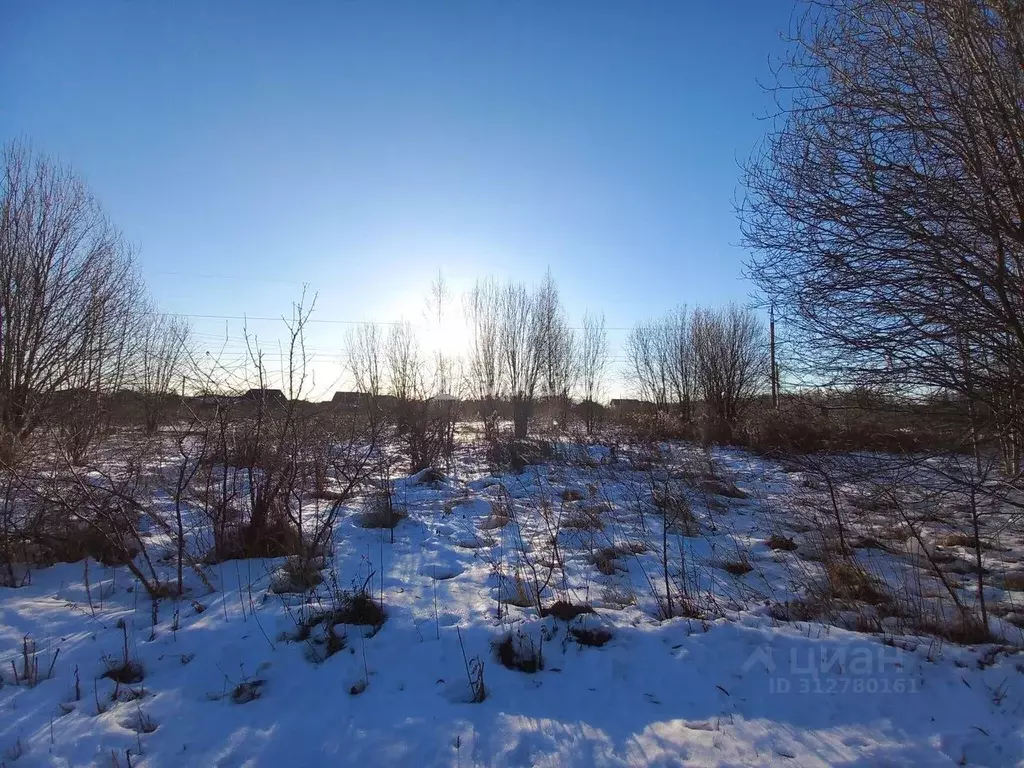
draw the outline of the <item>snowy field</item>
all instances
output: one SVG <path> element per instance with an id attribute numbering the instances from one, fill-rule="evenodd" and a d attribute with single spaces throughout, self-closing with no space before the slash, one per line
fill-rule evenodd
<path id="1" fill-rule="evenodd" d="M 519 472 L 488 473 L 480 445 L 466 444 L 450 471 L 395 480 L 392 501 L 405 514 L 394 529 L 365 528 L 371 496 L 345 507 L 315 574 L 295 574 L 283 559 L 228 561 L 185 571 L 188 595 L 152 603 L 126 568 L 79 561 L 34 571 L 23 587 L 0 589 L 0 766 L 680 766 L 865 766 L 1018 765 L 1024 761 L 1024 551 L 1019 517 L 995 511 L 986 520 L 985 574 L 992 642 L 960 646 L 923 627 L 922 615 L 947 624 L 952 595 L 972 606 L 978 592 L 964 538 L 937 514 L 917 538 L 900 531 L 899 519 L 855 481 L 826 487 L 804 468 L 730 451 L 666 444 L 652 450 L 559 444 L 553 454 Z M 174 580 L 173 546 L 165 530 L 155 524 L 148 535 L 157 569 Z M 832 516 L 839 522 L 855 575 L 838 573 L 829 556 Z M 925 490 L 908 492 L 907 508 L 916 510 L 939 502 Z M 943 563 L 936 575 L 921 563 Z"/>

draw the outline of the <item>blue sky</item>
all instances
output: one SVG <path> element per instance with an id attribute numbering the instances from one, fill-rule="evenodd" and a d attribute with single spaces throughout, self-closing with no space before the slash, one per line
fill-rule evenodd
<path id="1" fill-rule="evenodd" d="M 163 309 L 195 315 L 279 316 L 299 295 L 304 281 L 319 295 L 317 318 L 355 320 L 418 319 L 432 276 L 441 268 L 457 293 L 486 275 L 537 281 L 550 266 L 574 319 L 588 309 L 604 310 L 609 326 L 626 326 L 679 304 L 712 304 L 745 299 L 751 287 L 740 278 L 743 257 L 734 210 L 739 165 L 763 134 L 770 102 L 757 83 L 770 79 L 769 56 L 779 56 L 793 8 L 791 0 L 725 3 L 676 0 L 340 0 L 336 2 L 14 2 L 0 34 L 0 138 L 21 137 L 75 165 L 138 251 L 141 269 Z M 329 388 L 342 360 L 345 326 L 324 323 L 312 329 L 319 387 Z M 192 319 L 204 344 L 227 333 L 237 349 L 241 322 Z M 277 339 L 280 324 L 252 321 L 250 328 L 266 340 Z M 622 332 L 611 334 L 616 361 Z"/>

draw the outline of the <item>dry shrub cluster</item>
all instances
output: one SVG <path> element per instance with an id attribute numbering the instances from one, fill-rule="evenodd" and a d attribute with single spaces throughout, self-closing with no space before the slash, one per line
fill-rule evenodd
<path id="1" fill-rule="evenodd" d="M 539 639 L 535 644 L 533 637 L 519 630 L 505 634 L 502 638 L 494 643 L 495 652 L 498 660 L 506 668 L 528 673 L 533 673 L 543 670 L 544 666 L 543 651 L 543 639 Z"/>
<path id="2" fill-rule="evenodd" d="M 364 505 L 364 509 L 359 518 L 359 525 L 364 528 L 377 529 L 393 529 L 409 515 L 405 510 L 395 505 L 392 495 L 389 491 L 378 491 L 370 497 Z"/>
<path id="3" fill-rule="evenodd" d="M 896 454 L 966 450 L 968 446 L 963 439 L 963 426 L 969 417 L 966 410 L 944 401 L 919 402 L 882 397 L 859 391 L 783 396 L 777 410 L 767 401 L 759 402 L 747 415 L 736 432 L 736 442 L 761 454 L 779 456 L 820 452 L 878 451 Z"/>
<path id="4" fill-rule="evenodd" d="M 552 460 L 556 454 L 555 445 L 552 441 L 538 438 L 517 438 L 505 436 L 500 436 L 489 442 L 487 453 L 487 460 L 492 469 L 497 472 L 511 470 L 517 473 L 524 471 L 526 467 L 543 463 Z"/>
<path id="5" fill-rule="evenodd" d="M 348 414 L 325 410 L 261 386 L 245 397 L 228 395 L 181 398 L 180 422 L 155 432 L 143 425 L 93 439 L 87 453 L 73 452 L 66 447 L 66 427 L 39 426 L 29 435 L 9 442 L 0 473 L 0 573 L 5 584 L 23 583 L 27 566 L 92 558 L 106 565 L 125 565 L 153 598 L 182 592 L 185 569 L 201 572 L 203 563 L 250 557 L 291 557 L 296 575 L 312 571 L 311 562 L 326 551 L 340 508 L 381 472 L 384 425 Z M 293 374 L 302 381 L 305 362 L 297 358 L 308 313 L 298 306 L 292 330 Z M 165 534 L 172 550 L 150 553 L 147 531 Z M 154 561 L 169 559 L 177 564 L 176 585 L 160 575 Z M 260 385 L 267 379 L 259 351 L 251 352 Z"/>

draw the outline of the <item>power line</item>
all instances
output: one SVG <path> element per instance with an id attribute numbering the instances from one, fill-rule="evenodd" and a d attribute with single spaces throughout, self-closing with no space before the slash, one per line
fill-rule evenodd
<path id="1" fill-rule="evenodd" d="M 147 314 L 169 317 L 181 317 L 195 319 L 233 320 L 282 322 L 288 319 L 282 316 L 274 317 L 263 316 L 199 314 L 168 312 L 156 312 Z M 402 321 L 371 321 L 365 320 L 331 319 L 314 318 L 310 317 L 304 321 L 307 323 L 388 326 L 403 325 Z M 605 327 L 606 331 L 624 332 L 634 330 L 630 327 Z M 584 330 L 582 326 L 568 326 L 573 330 Z"/>
<path id="2" fill-rule="evenodd" d="M 231 320 L 254 321 L 287 322 L 287 318 L 283 316 L 274 317 L 239 315 L 232 316 L 226 315 L 179 313 L 169 312 L 156 312 L 149 314 L 168 317 L 183 317 L 193 319 Z M 371 325 L 385 325 L 390 326 L 402 324 L 396 321 L 369 321 L 313 318 L 307 318 L 304 323 L 358 325 L 366 324 Z"/>

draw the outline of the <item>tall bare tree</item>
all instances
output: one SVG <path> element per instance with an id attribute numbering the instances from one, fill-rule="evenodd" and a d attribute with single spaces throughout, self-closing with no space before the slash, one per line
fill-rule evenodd
<path id="1" fill-rule="evenodd" d="M 407 402 L 421 395 L 422 368 L 417 339 L 411 323 L 406 321 L 392 325 L 389 331 L 386 345 L 385 356 L 386 371 L 389 391 L 399 402 Z"/>
<path id="2" fill-rule="evenodd" d="M 498 402 L 503 392 L 503 368 L 501 344 L 501 290 L 495 282 L 488 280 L 477 282 L 464 301 L 464 314 L 470 338 L 468 356 L 465 373 L 469 395 L 480 403 L 487 440 L 497 436 L 498 418 Z"/>
<path id="3" fill-rule="evenodd" d="M 118 324 L 131 326 L 138 283 L 131 252 L 78 175 L 22 144 L 12 143 L 3 148 L 0 187 L 0 427 L 6 443 L 27 436 L 38 424 L 42 412 L 58 391 L 71 387 L 111 385 L 124 370 L 127 356 L 125 336 L 119 335 Z"/>
<path id="4" fill-rule="evenodd" d="M 440 327 L 446 311 L 452 300 L 452 292 L 447 280 L 439 269 L 437 276 L 431 283 L 428 295 L 426 299 L 424 312 L 426 319 Z"/>
<path id="5" fill-rule="evenodd" d="M 374 422 L 379 416 L 380 397 L 385 387 L 386 361 L 385 337 L 379 325 L 372 323 L 363 323 L 350 329 L 347 335 L 347 349 L 349 370 L 352 375 L 356 389 L 365 396 L 370 418 Z"/>
<path id="6" fill-rule="evenodd" d="M 499 340 L 504 376 L 512 406 L 515 437 L 520 438 L 526 437 L 544 362 L 542 315 L 539 308 L 538 295 L 530 291 L 525 284 L 510 282 L 501 290 L 499 332 Z"/>
<path id="7" fill-rule="evenodd" d="M 407 321 L 392 325 L 388 333 L 385 351 L 385 361 L 389 393 L 395 398 L 395 421 L 400 433 L 405 433 L 410 424 L 415 402 L 426 398 L 423 365 L 419 350 L 418 341 L 411 323 Z"/>
<path id="8" fill-rule="evenodd" d="M 665 346 L 662 356 L 666 361 L 669 386 L 669 395 L 676 405 L 681 419 L 688 425 L 692 419 L 695 382 L 695 358 L 692 331 L 686 306 L 681 306 L 671 312 L 663 321 L 661 327 L 661 343 Z"/>
<path id="9" fill-rule="evenodd" d="M 626 339 L 625 348 L 628 365 L 625 377 L 634 384 L 640 399 L 653 403 L 658 410 L 662 410 L 667 406 L 669 395 L 669 372 L 670 362 L 667 348 L 664 342 L 665 337 L 662 321 L 645 321 L 636 324 L 630 331 Z"/>
<path id="10" fill-rule="evenodd" d="M 178 383 L 185 376 L 185 367 L 188 360 L 187 346 L 189 342 L 190 328 L 186 318 L 151 311 L 147 316 L 143 329 L 136 374 L 138 390 L 143 399 L 144 420 L 147 431 L 155 432 L 163 421 L 173 400 L 173 394 Z"/>
<path id="11" fill-rule="evenodd" d="M 709 436 L 716 441 L 727 442 L 731 440 L 737 422 L 754 398 L 762 392 L 768 380 L 767 342 L 763 325 L 752 311 L 732 304 L 723 309 L 695 309 L 692 318 L 692 331 L 695 380 L 705 407 L 712 431 Z"/>
<path id="12" fill-rule="evenodd" d="M 567 427 L 571 402 L 571 395 L 579 375 L 579 365 L 575 332 L 570 325 L 556 284 L 549 270 L 536 295 L 536 318 L 541 370 L 541 380 L 544 396 L 553 407 L 562 430 Z"/>
<path id="13" fill-rule="evenodd" d="M 598 406 L 597 401 L 602 395 L 603 380 L 608 358 L 608 342 L 604 314 L 584 314 L 579 350 L 580 380 L 586 429 L 588 434 L 593 434 Z"/>
<path id="14" fill-rule="evenodd" d="M 964 400 L 977 400 L 987 436 L 1001 438 L 1010 475 L 1020 472 L 1022 422 L 1020 373 L 1024 366 L 1024 109 L 1024 16 L 1014 0 L 825 0 L 807 5 L 776 87 L 782 112 L 763 149 L 745 168 L 748 195 L 740 210 L 746 244 L 754 251 L 749 272 L 776 309 L 788 355 L 787 369 L 838 384 L 884 388 L 909 397 L 942 390 Z"/>

